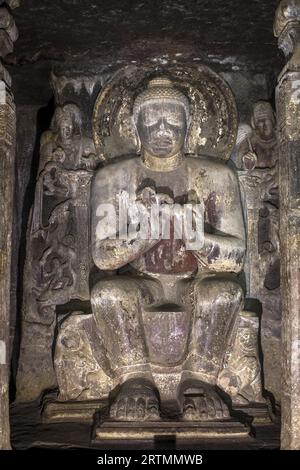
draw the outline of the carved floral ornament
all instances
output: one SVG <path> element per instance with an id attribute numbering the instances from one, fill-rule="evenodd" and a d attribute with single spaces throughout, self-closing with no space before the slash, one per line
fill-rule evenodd
<path id="1" fill-rule="evenodd" d="M 230 88 L 224 80 L 207 67 L 203 66 L 193 67 L 181 66 L 168 67 L 168 69 L 144 67 L 128 66 L 116 73 L 102 89 L 96 100 L 93 117 L 93 137 L 97 151 L 103 159 L 108 160 L 121 155 L 121 149 L 126 149 L 126 153 L 137 153 L 137 142 L 132 114 L 134 100 L 146 87 L 150 79 L 162 75 L 168 77 L 176 88 L 185 94 L 190 104 L 191 120 L 186 148 L 186 154 L 205 155 L 228 161 L 236 141 L 238 121 L 237 111 L 234 97 Z"/>

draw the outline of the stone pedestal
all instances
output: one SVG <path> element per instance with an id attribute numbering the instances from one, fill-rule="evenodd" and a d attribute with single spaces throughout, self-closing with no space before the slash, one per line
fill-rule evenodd
<path id="1" fill-rule="evenodd" d="M 69 402 L 60 402 L 58 401 L 46 403 L 44 406 L 42 417 L 44 423 L 72 423 L 76 422 L 83 423 L 93 423 L 94 416 L 96 412 L 103 409 L 108 407 L 108 400 L 93 400 L 82 402 L 77 401 Z"/>
<path id="2" fill-rule="evenodd" d="M 201 439 L 220 439 L 245 438 L 249 435 L 250 429 L 246 426 L 234 420 L 229 420 L 225 422 L 185 422 L 171 420 L 153 423 L 134 423 L 130 422 L 124 423 L 108 421 L 99 425 L 95 428 L 95 433 L 93 439 L 93 444 L 101 445 L 105 448 L 107 445 L 112 446 L 116 444 L 120 445 L 124 442 L 128 443 L 132 442 L 136 445 L 141 442 L 144 445 L 156 443 L 160 441 L 169 442 L 173 442 L 178 445 L 190 442 L 197 442 L 199 439 L 199 445 Z"/>

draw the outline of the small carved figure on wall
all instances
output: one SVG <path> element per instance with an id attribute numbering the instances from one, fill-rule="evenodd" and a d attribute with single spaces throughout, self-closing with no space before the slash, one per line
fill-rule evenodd
<path id="1" fill-rule="evenodd" d="M 82 119 L 80 109 L 74 104 L 66 104 L 63 106 L 57 106 L 51 124 L 51 129 L 43 134 L 41 142 L 41 154 L 40 171 L 44 168 L 46 163 L 53 162 L 64 165 L 65 169 L 74 169 L 78 168 L 87 169 L 92 169 L 96 166 L 98 161 L 95 150 L 93 140 L 87 137 L 82 134 Z"/>
<path id="2" fill-rule="evenodd" d="M 239 169 L 251 171 L 255 168 L 265 169 L 272 168 L 276 165 L 278 158 L 278 153 L 276 135 L 276 122 L 274 112 L 269 102 L 264 101 L 260 101 L 254 104 L 251 121 L 252 131 L 251 135 L 247 134 L 245 139 L 239 145 L 236 164 Z"/>

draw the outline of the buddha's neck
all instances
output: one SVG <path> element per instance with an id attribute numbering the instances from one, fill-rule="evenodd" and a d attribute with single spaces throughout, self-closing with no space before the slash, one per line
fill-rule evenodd
<path id="1" fill-rule="evenodd" d="M 169 157 L 164 157 L 164 158 L 151 155 L 145 151 L 142 151 L 142 156 L 141 154 L 142 161 L 145 166 L 151 170 L 156 171 L 166 172 L 174 170 L 178 167 L 182 165 L 185 157 L 182 151 L 176 154 Z"/>

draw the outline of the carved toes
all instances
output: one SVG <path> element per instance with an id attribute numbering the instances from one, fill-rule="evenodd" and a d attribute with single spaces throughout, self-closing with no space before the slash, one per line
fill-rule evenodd
<path id="1" fill-rule="evenodd" d="M 154 421 L 159 420 L 160 418 L 159 408 L 157 400 L 149 399 L 148 398 L 146 410 L 147 410 L 147 420 Z"/>
<path id="2" fill-rule="evenodd" d="M 156 421 L 160 419 L 158 403 L 156 399 L 152 398 L 148 398 L 137 396 L 131 397 L 122 397 L 118 398 L 111 406 L 110 411 L 110 417 L 113 419 L 127 421 Z"/>
<path id="3" fill-rule="evenodd" d="M 200 393 L 196 396 L 191 396 L 185 397 L 183 404 L 183 419 L 190 421 L 205 421 L 222 420 L 230 418 L 229 410 L 227 406 L 219 396 L 214 392 L 207 392 L 202 394 Z"/>
<path id="4" fill-rule="evenodd" d="M 186 398 L 183 405 L 183 413 L 184 419 L 188 420 L 192 420 L 196 419 L 196 408 L 194 400 L 191 398 Z"/>

